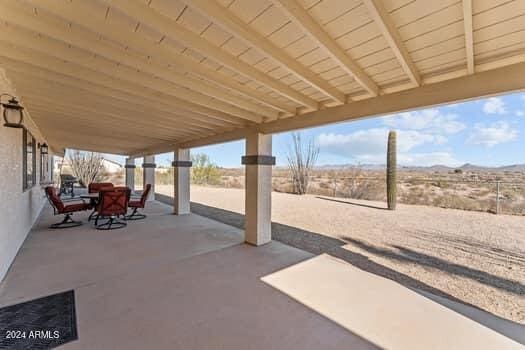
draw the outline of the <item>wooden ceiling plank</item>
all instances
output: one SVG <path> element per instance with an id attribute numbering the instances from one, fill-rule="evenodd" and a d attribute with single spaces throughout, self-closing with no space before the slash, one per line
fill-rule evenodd
<path id="1" fill-rule="evenodd" d="M 202 123 L 221 127 L 235 125 L 240 125 L 237 118 L 222 116 L 216 119 L 207 115 L 208 111 L 206 109 L 195 112 L 183 108 L 175 103 L 159 98 L 153 96 L 149 97 L 114 89 L 74 77 L 67 76 L 60 73 L 54 73 L 46 69 L 21 62 L 15 62 L 9 59 L 0 57 L 0 63 L 5 67 L 13 71 L 17 75 L 27 76 L 31 79 L 42 80 L 49 84 L 55 83 L 70 87 L 72 91 L 78 89 L 88 92 L 106 99 L 111 95 L 111 101 L 115 100 L 130 106 L 135 106 L 139 101 L 154 113 L 170 115 L 174 113 L 179 114 L 187 118 L 190 125 L 199 125 Z"/>
<path id="2" fill-rule="evenodd" d="M 104 108 L 105 106 L 101 105 L 95 109 L 83 105 L 67 103 L 70 101 L 63 101 L 59 103 L 55 98 L 51 98 L 20 93 L 30 112 L 36 109 L 42 110 L 44 108 L 50 112 L 57 111 L 61 111 L 66 114 L 69 113 L 71 120 L 75 120 L 79 116 L 85 116 L 85 118 L 80 118 L 87 121 L 91 120 L 92 124 L 99 126 L 106 124 L 111 124 L 118 127 L 121 131 L 129 129 L 140 130 L 142 134 L 163 135 L 181 136 L 194 135 L 213 129 L 180 128 L 176 128 L 172 125 L 163 124 L 157 121 L 153 123 L 145 121 L 135 120 L 128 118 L 124 118 L 110 110 Z M 93 116 L 99 117 L 95 123 L 93 123 Z M 146 134 L 145 130 L 149 131 Z"/>
<path id="3" fill-rule="evenodd" d="M 154 114 L 150 118 L 155 120 L 155 123 L 164 127 L 180 130 L 181 125 L 190 130 L 199 130 L 203 129 L 216 130 L 217 125 L 212 125 L 205 123 L 197 123 L 186 120 L 184 116 L 173 114 L 157 113 L 154 108 L 143 106 L 136 104 L 117 103 L 112 99 L 108 99 L 101 95 L 85 92 L 79 93 L 78 90 L 71 92 L 70 87 L 47 81 L 47 82 L 32 78 L 19 78 L 19 74 L 13 79 L 12 74 L 7 74 L 14 82 L 17 89 L 28 96 L 40 97 L 50 99 L 49 103 L 56 102 L 66 102 L 74 106 L 85 106 L 96 107 L 93 111 L 103 109 L 118 112 L 117 117 L 123 117 L 130 121 L 129 116 L 140 114 L 143 116 Z"/>
<path id="4" fill-rule="evenodd" d="M 159 79 L 137 70 L 104 60 L 86 53 L 78 49 L 68 47 L 58 42 L 53 41 L 46 38 L 33 36 L 27 33 L 19 32 L 10 28 L 6 28 L 7 30 L 0 31 L 0 40 L 4 42 L 9 42 L 17 46 L 20 46 L 30 50 L 35 50 L 51 57 L 68 61 L 75 64 L 101 73 L 107 76 L 123 80 L 139 85 L 146 86 L 154 90 L 168 94 L 210 108 L 218 110 L 249 121 L 259 123 L 263 120 L 264 117 L 219 100 L 212 99 L 205 95 L 178 86 L 162 79 Z"/>
<path id="5" fill-rule="evenodd" d="M 244 109 L 272 118 L 277 117 L 278 112 L 274 109 L 256 104 L 238 96 L 220 89 L 215 89 L 204 83 L 200 80 L 187 75 L 184 75 L 172 69 L 167 68 L 147 59 L 140 59 L 114 47 L 96 38 L 96 36 L 91 37 L 81 34 L 76 27 L 65 30 L 45 21 L 44 15 L 32 16 L 9 8 L 0 12 L 0 18 L 33 31 L 65 42 L 71 45 L 107 58 L 116 62 L 122 63 L 134 68 L 148 73 L 176 84 L 218 99 Z M 9 28 L 6 30 L 17 30 Z"/>
<path id="6" fill-rule="evenodd" d="M 344 94 L 332 86 L 306 67 L 302 65 L 296 60 L 286 54 L 284 50 L 276 46 L 269 40 L 251 28 L 225 8 L 213 1 L 205 0 L 184 0 L 187 4 L 214 23 L 228 31 L 248 45 L 253 47 L 274 60 L 278 62 L 288 70 L 292 72 L 301 79 L 307 82 L 315 88 L 341 104 L 346 103 L 346 98 Z"/>
<path id="7" fill-rule="evenodd" d="M 421 78 L 419 73 L 405 46 L 401 37 L 390 15 L 384 6 L 381 0 L 363 0 L 371 16 L 383 35 L 403 69 L 412 82 L 417 86 L 421 86 Z"/>
<path id="8" fill-rule="evenodd" d="M 138 142 L 131 139 L 131 140 L 114 138 L 110 135 L 100 135 L 96 133 L 91 134 L 85 133 L 76 133 L 69 129 L 43 128 L 43 129 L 47 138 L 59 140 L 60 144 L 64 145 L 69 149 L 76 148 L 82 150 L 91 150 L 95 148 L 100 152 L 107 153 L 113 153 L 126 154 L 128 149 L 136 149 Z M 149 141 L 148 144 L 152 145 L 157 143 Z"/>
<path id="9" fill-rule="evenodd" d="M 293 21 L 297 24 L 314 40 L 329 53 L 330 57 L 336 61 L 348 74 L 352 75 L 359 84 L 372 96 L 377 96 L 379 92 L 379 88 L 373 81 L 347 54 L 323 29 L 311 16 L 296 0 L 270 0 L 275 4 L 283 9 Z"/>
<path id="10" fill-rule="evenodd" d="M 245 96 L 256 100 L 265 105 L 288 114 L 295 114 L 295 109 L 279 102 L 267 95 L 233 80 L 228 78 L 226 75 L 197 62 L 183 55 L 175 48 L 168 45 L 164 45 L 153 43 L 139 35 L 132 35 L 127 31 L 123 29 L 112 25 L 89 14 L 90 8 L 83 2 L 67 3 L 63 3 L 56 0 L 42 0 L 35 1 L 27 0 L 28 4 L 45 11 L 38 11 L 38 16 L 43 15 L 47 12 L 64 19 L 68 23 L 70 22 L 86 28 L 90 28 L 94 35 L 103 34 L 104 37 L 141 52 L 145 55 L 153 57 L 154 60 L 162 62 L 171 66 L 171 68 L 182 73 L 191 72 L 216 83 L 229 89 L 240 93 Z M 72 26 L 71 30 L 80 32 L 76 26 Z M 16 3 L 12 3 L 9 7 L 22 5 Z M 1 12 L 8 11 L 7 6 L 4 6 Z"/>
<path id="11" fill-rule="evenodd" d="M 279 81 L 272 78 L 222 49 L 213 45 L 195 33 L 185 28 L 170 18 L 165 16 L 149 6 L 145 3 L 136 2 L 124 0 L 107 0 L 107 2 L 129 16 L 151 27 L 156 29 L 171 39 L 199 52 L 205 56 L 224 65 L 233 70 L 249 78 L 258 82 L 298 103 L 313 109 L 317 109 L 318 105 L 317 101 L 311 99 Z"/>
<path id="12" fill-rule="evenodd" d="M 143 85 L 130 83 L 95 72 L 95 71 L 67 63 L 57 59 L 36 54 L 24 52 L 11 46 L 10 49 L 0 52 L 0 56 L 6 57 L 16 61 L 20 61 L 37 66 L 41 68 L 48 69 L 58 74 L 63 74 L 75 78 L 80 78 L 87 81 L 130 93 L 135 95 L 139 90 L 146 96 L 151 98 L 156 94 L 155 90 L 151 93 L 145 94 L 150 89 Z M 180 107 L 208 115 L 212 117 L 222 118 L 223 114 L 229 121 L 233 116 L 207 107 L 189 102 L 171 95 L 167 95 L 172 102 L 180 106 Z"/>
<path id="13" fill-rule="evenodd" d="M 463 0 L 463 13 L 465 37 L 465 45 L 467 61 L 467 70 L 468 74 L 475 74 L 474 57 L 474 52 L 473 29 L 473 22 L 472 18 L 473 14 L 472 9 L 472 0 Z"/>

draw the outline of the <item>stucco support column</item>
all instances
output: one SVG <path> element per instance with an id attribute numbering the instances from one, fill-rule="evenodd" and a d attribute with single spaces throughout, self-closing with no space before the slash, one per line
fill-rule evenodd
<path id="1" fill-rule="evenodd" d="M 192 163 L 190 160 L 190 149 L 176 149 L 174 152 L 174 160 L 172 164 L 174 171 L 174 198 L 173 209 L 175 215 L 182 215 L 190 213 L 190 170 Z"/>
<path id="2" fill-rule="evenodd" d="M 126 187 L 130 188 L 132 192 L 134 191 L 135 187 L 135 169 L 136 167 L 134 158 L 126 158 L 125 167 L 125 181 Z"/>
<path id="3" fill-rule="evenodd" d="M 150 201 L 155 199 L 155 170 L 156 166 L 155 161 L 155 155 L 145 156 L 143 159 L 143 188 L 145 188 L 146 184 L 151 184 L 151 190 L 148 196 L 147 200 Z"/>
<path id="4" fill-rule="evenodd" d="M 245 241 L 250 244 L 257 245 L 265 244 L 271 241 L 271 202 L 272 180 L 272 166 L 275 165 L 275 157 L 272 156 L 272 136 L 258 133 L 253 133 L 246 136 L 246 156 L 242 156 L 242 164 L 246 165 L 245 174 Z"/>

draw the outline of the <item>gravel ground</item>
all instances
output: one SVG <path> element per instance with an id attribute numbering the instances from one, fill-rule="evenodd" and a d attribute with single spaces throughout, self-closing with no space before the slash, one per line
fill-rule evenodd
<path id="1" fill-rule="evenodd" d="M 385 210 L 385 204 L 378 202 L 321 197 L 311 195 L 299 196 L 273 192 L 272 197 L 272 214 L 274 237 L 292 244 L 301 239 L 301 244 L 324 246 L 319 252 L 328 250 L 327 246 L 337 245 L 340 256 L 342 249 L 351 256 L 347 260 L 363 268 L 405 284 L 475 306 L 512 321 L 525 323 L 525 217 L 501 215 L 413 205 L 399 205 L 396 211 Z M 191 199 L 195 202 L 240 214 L 244 213 L 244 190 L 192 186 Z M 218 219 L 236 225 L 242 225 L 242 217 L 219 210 L 209 214 Z M 172 195 L 172 186 L 158 186 L 156 192 Z M 202 211 L 206 207 L 196 204 L 194 209 Z"/>

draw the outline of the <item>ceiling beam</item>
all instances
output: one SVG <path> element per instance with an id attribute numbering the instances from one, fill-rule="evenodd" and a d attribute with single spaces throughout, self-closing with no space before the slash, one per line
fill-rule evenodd
<path id="1" fill-rule="evenodd" d="M 257 50 L 274 60 L 290 71 L 300 79 L 306 82 L 329 97 L 333 98 L 338 104 L 342 104 L 346 103 L 346 98 L 344 94 L 336 88 L 331 85 L 309 69 L 301 64 L 294 58 L 286 54 L 285 51 L 275 45 L 269 40 L 255 31 L 225 8 L 217 3 L 209 0 L 183 0 L 189 5 L 211 21 L 241 40 L 246 44 L 253 47 Z"/>
<path id="2" fill-rule="evenodd" d="M 467 64 L 467 74 L 475 74 L 474 57 L 473 29 L 472 14 L 472 0 L 463 0 L 463 14 L 465 37 L 465 44 Z"/>
<path id="3" fill-rule="evenodd" d="M 166 97 L 159 100 L 164 101 L 170 101 L 170 103 L 176 104 L 180 108 L 187 109 L 213 117 L 221 119 L 224 116 L 231 121 L 232 116 L 226 113 L 209 108 L 205 106 L 195 104 L 168 94 L 151 89 L 142 85 L 131 83 L 73 64 L 64 62 L 58 59 L 35 53 L 35 51 L 17 48 L 14 46 L 5 45 L 10 49 L 0 51 L 0 57 L 6 57 L 12 60 L 27 63 L 42 68 L 50 70 L 57 74 L 63 74 L 73 78 L 77 78 L 118 90 L 133 94 L 141 93 L 146 97 L 156 99 L 159 95 Z"/>
<path id="4" fill-rule="evenodd" d="M 211 129 L 200 129 L 176 128 L 173 124 L 169 125 L 158 122 L 152 123 L 147 120 L 141 120 L 125 118 L 119 115 L 114 110 L 103 108 L 106 106 L 98 105 L 95 108 L 77 104 L 72 104 L 65 100 L 60 101 L 55 98 L 51 98 L 23 93 L 23 89 L 16 89 L 22 91 L 19 95 L 23 98 L 24 103 L 29 111 L 33 113 L 37 108 L 39 111 L 58 112 L 68 116 L 67 122 L 74 122 L 78 120 L 89 122 L 93 125 L 102 129 L 106 126 L 113 126 L 123 131 L 132 130 L 138 131 L 145 136 L 147 131 L 153 136 L 164 136 L 173 139 L 173 137 L 201 135 L 206 132 L 213 133 Z M 54 118 L 43 121 L 47 124 L 62 125 L 62 121 L 56 123 Z"/>
<path id="5" fill-rule="evenodd" d="M 372 96 L 377 96 L 379 92 L 379 88 L 373 81 L 348 55 L 324 30 L 302 5 L 295 0 L 272 0 L 273 3 L 283 9 L 292 20 L 307 34 L 316 42 L 329 53 L 330 57 L 336 61 L 340 66 L 344 70 L 349 74 Z"/>
<path id="6" fill-rule="evenodd" d="M 421 78 L 417 69 L 410 56 L 398 31 L 390 15 L 384 6 L 381 0 L 364 0 L 364 3 L 367 8 L 369 13 L 376 24 L 379 28 L 383 36 L 394 53 L 404 71 L 412 82 L 417 86 L 421 86 Z"/>
<path id="7" fill-rule="evenodd" d="M 140 52 L 145 56 L 149 56 L 152 60 L 170 66 L 170 68 L 184 74 L 188 72 L 243 95 L 272 108 L 288 114 L 295 114 L 295 108 L 287 105 L 266 94 L 251 88 L 239 82 L 227 75 L 209 67 L 181 54 L 180 49 L 167 45 L 154 43 L 140 35 L 133 35 L 128 31 L 99 19 L 91 11 L 89 6 L 84 2 L 64 3 L 60 0 L 41 0 L 35 1 L 27 0 L 28 5 L 15 2 L 2 6 L 0 13 L 10 13 L 9 18 L 19 19 L 21 13 L 31 13 L 36 19 L 41 18 L 46 22 L 46 30 L 55 30 L 53 24 L 58 24 L 56 16 L 64 19 L 62 31 L 70 31 L 83 37 L 99 36 L 99 32 L 104 33 L 104 37 L 112 41 L 121 43 L 124 47 L 128 47 Z M 90 33 L 82 27 L 91 29 Z M 32 11 L 35 7 L 40 11 Z M 32 24 L 30 20 L 26 25 Z M 78 25 L 69 25 L 73 23 Z"/>
<path id="8" fill-rule="evenodd" d="M 40 52 L 47 56 L 69 61 L 68 66 L 78 65 L 84 68 L 93 70 L 111 77 L 122 80 L 141 86 L 145 87 L 210 108 L 227 113 L 233 116 L 253 122 L 260 123 L 264 117 L 230 104 L 184 88 L 167 81 L 122 65 L 117 62 L 112 62 L 91 54 L 82 50 L 67 46 L 61 43 L 41 36 L 39 37 L 26 33 L 19 32 L 9 29 L 0 31 L 0 41 L 10 43 L 17 46 L 23 47 L 34 52 L 37 57 L 36 52 Z"/>
<path id="9" fill-rule="evenodd" d="M 55 110 L 51 111 L 44 108 L 36 106 L 32 108 L 33 115 L 38 115 L 38 117 L 34 117 L 34 121 L 45 128 L 54 128 L 45 123 L 44 121 L 51 118 L 61 122 L 61 124 L 67 127 L 70 133 L 75 134 L 91 135 L 95 141 L 97 135 L 109 137 L 114 137 L 114 141 L 126 140 L 133 144 L 147 143 L 172 142 L 178 140 L 178 138 L 155 135 L 153 134 L 146 136 L 136 129 L 130 129 L 122 130 L 116 126 L 102 122 L 98 126 L 94 126 L 93 123 L 88 122 L 84 119 L 77 117 L 77 113 L 73 119 L 71 111 Z M 101 133 L 101 129 L 107 130 Z"/>
<path id="10" fill-rule="evenodd" d="M 149 109 L 156 114 L 179 114 L 185 117 L 189 123 L 198 125 L 203 123 L 218 126 L 239 126 L 247 124 L 242 120 L 219 113 L 215 115 L 211 114 L 213 111 L 197 105 L 191 110 L 184 105 L 182 105 L 176 100 L 159 97 L 153 95 L 139 94 L 137 90 L 129 90 L 123 91 L 88 81 L 51 71 L 46 68 L 35 66 L 25 62 L 17 61 L 4 57 L 0 55 L 0 64 L 8 70 L 13 72 L 13 79 L 19 76 L 26 77 L 31 80 L 41 80 L 48 84 L 56 83 L 71 88 L 71 91 L 78 91 L 87 92 L 95 96 L 100 95 L 104 100 L 109 100 L 115 103 L 123 103 L 130 106 L 141 104 Z"/>
<path id="11" fill-rule="evenodd" d="M 217 130 L 217 126 L 224 127 L 224 123 L 220 124 L 216 124 L 203 121 L 199 122 L 195 122 L 183 115 L 181 115 L 171 112 L 169 113 L 157 111 L 154 106 L 147 106 L 141 105 L 135 102 L 124 102 L 114 99 L 110 99 L 97 93 L 50 81 L 32 77 L 24 73 L 10 74 L 14 71 L 7 70 L 7 75 L 14 83 L 18 90 L 28 96 L 33 96 L 39 98 L 48 98 L 50 105 L 64 102 L 73 106 L 84 106 L 93 108 L 93 112 L 100 109 L 109 110 L 113 112 L 118 112 L 118 116 L 130 121 L 136 120 L 133 116 L 139 116 L 148 123 L 154 118 L 156 124 L 168 128 L 176 128 L 179 130 L 183 127 L 190 130 L 200 130 L 204 129 Z"/>
<path id="12" fill-rule="evenodd" d="M 312 109 L 318 109 L 319 103 L 278 80 L 272 78 L 265 73 L 248 64 L 224 50 L 212 44 L 195 33 L 189 30 L 170 18 L 165 16 L 146 4 L 134 1 L 122 0 L 106 0 L 107 3 L 125 13 L 138 21 L 158 30 L 169 38 L 186 46 L 200 53 L 208 58 L 225 66 L 250 79 L 254 80 L 280 94 L 285 96 L 294 101 Z"/>
<path id="13" fill-rule="evenodd" d="M 213 88 L 199 79 L 191 76 L 182 74 L 172 69 L 156 63 L 146 58 L 139 58 L 129 54 L 124 50 L 119 49 L 98 39 L 94 33 L 92 36 L 87 35 L 76 27 L 66 28 L 62 28 L 47 21 L 44 16 L 25 13 L 24 8 L 17 11 L 10 7 L 0 11 L 0 17 L 7 22 L 60 41 L 64 41 L 68 44 L 104 57 L 117 63 L 121 63 L 163 79 L 183 87 L 218 99 L 244 109 L 250 111 L 272 118 L 278 117 L 278 112 L 274 109 L 251 102 L 242 97 L 230 93 L 226 90 Z M 11 26 L 3 29 L 8 33 L 13 32 L 17 35 L 17 29 Z"/>
<path id="14" fill-rule="evenodd" d="M 373 99 L 365 99 L 344 105 L 308 113 L 301 116 L 283 119 L 241 129 L 237 129 L 230 132 L 196 140 L 180 143 L 175 147 L 186 148 L 191 148 L 232 141 L 244 138 L 246 134 L 255 131 L 267 134 L 284 132 L 336 123 L 373 117 L 431 107 L 451 103 L 455 103 L 495 95 L 520 91 L 525 91 L 525 62 L 515 64 L 444 81 L 377 97 Z M 163 149 L 159 146 L 155 147 L 156 152 L 162 153 Z M 146 153 L 150 150 L 144 149 L 136 154 Z M 170 145 L 172 150 L 174 145 Z"/>
<path id="15" fill-rule="evenodd" d="M 82 150 L 116 154 L 127 154 L 131 150 L 136 149 L 137 145 L 136 141 L 131 140 L 128 142 L 124 140 L 120 140 L 120 142 L 115 142 L 115 138 L 104 136 L 73 133 L 69 130 L 50 128 L 44 128 L 46 134 L 51 144 L 60 145 L 60 148 L 77 149 Z M 157 143 L 151 143 L 150 146 L 155 146 Z"/>

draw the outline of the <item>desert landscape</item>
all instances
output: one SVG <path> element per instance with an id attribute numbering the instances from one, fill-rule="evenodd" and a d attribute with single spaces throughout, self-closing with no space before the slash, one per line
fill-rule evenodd
<path id="1" fill-rule="evenodd" d="M 443 166 L 421 167 L 398 167 L 398 203 L 414 204 L 466 210 L 515 215 L 525 215 L 525 165 L 518 165 L 495 168 L 487 168 L 466 164 L 455 169 Z M 386 201 L 386 186 L 385 169 L 381 166 L 361 166 L 342 165 L 316 167 L 311 175 L 307 194 L 378 201 Z M 202 184 L 209 186 L 227 188 L 244 188 L 244 168 L 216 168 L 215 174 Z M 273 174 L 273 188 L 274 192 L 293 193 L 291 176 L 287 167 L 275 167 Z M 159 168 L 157 172 L 157 184 L 168 185 L 172 183 L 172 170 Z M 141 178 L 141 169 L 137 169 L 136 178 Z M 498 206 L 498 186 L 499 188 L 499 211 Z"/>

